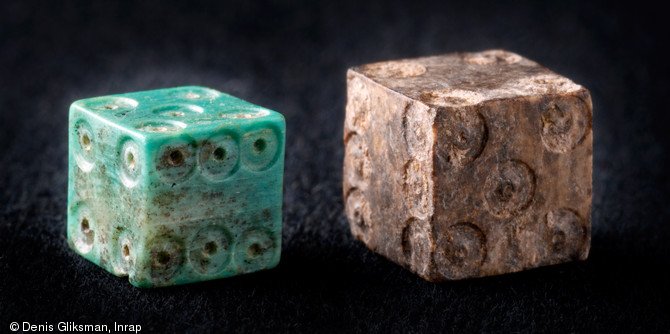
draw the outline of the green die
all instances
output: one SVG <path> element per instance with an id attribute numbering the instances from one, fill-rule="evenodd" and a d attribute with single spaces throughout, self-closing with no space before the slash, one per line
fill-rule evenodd
<path id="1" fill-rule="evenodd" d="M 139 287 L 166 286 L 227 277 L 274 267 L 279 263 L 281 250 L 283 165 L 284 161 L 285 121 L 281 114 L 211 89 L 193 86 L 140 92 L 87 99 L 73 102 L 69 115 L 69 165 L 67 234 L 70 247 L 80 255 L 118 276 L 129 276 L 130 283 Z"/>

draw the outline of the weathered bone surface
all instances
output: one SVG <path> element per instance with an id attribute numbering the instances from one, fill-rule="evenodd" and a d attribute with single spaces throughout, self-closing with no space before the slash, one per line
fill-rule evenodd
<path id="1" fill-rule="evenodd" d="M 501 49 L 474 53 L 462 53 L 368 64 L 350 69 L 347 74 L 348 97 L 344 130 L 345 154 L 343 176 L 343 187 L 346 212 L 353 235 L 375 251 L 431 281 L 454 280 L 515 272 L 531 268 L 587 258 L 590 246 L 590 227 L 592 155 L 592 106 L 589 92 L 583 87 L 519 55 Z"/>

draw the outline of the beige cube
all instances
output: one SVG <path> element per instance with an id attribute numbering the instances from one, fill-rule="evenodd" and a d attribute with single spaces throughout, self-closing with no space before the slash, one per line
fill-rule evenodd
<path id="1" fill-rule="evenodd" d="M 343 190 L 347 215 L 353 235 L 372 250 L 409 269 L 429 281 L 455 280 L 501 274 L 587 258 L 590 246 L 590 216 L 592 192 L 592 105 L 589 92 L 583 87 L 519 55 L 501 49 L 474 53 L 461 53 L 377 63 L 354 67 L 347 72 L 348 97 L 344 130 L 345 153 L 343 175 Z"/>

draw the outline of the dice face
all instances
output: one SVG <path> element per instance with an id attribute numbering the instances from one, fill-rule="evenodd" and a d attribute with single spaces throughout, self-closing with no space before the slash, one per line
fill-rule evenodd
<path id="1" fill-rule="evenodd" d="M 502 274 L 579 259 L 587 259 L 590 243 L 591 174 L 592 164 L 592 107 L 589 93 L 586 89 L 518 55 L 500 49 L 476 53 L 461 53 L 364 65 L 348 70 L 348 95 L 344 131 L 345 152 L 343 182 L 346 211 L 353 235 L 372 249 L 430 281 L 452 280 Z"/>
<path id="2" fill-rule="evenodd" d="M 77 253 L 118 276 L 129 276 L 130 283 L 139 287 L 166 286 L 226 277 L 272 268 L 278 264 L 281 250 L 281 220 L 285 127 L 284 117 L 280 114 L 208 88 L 198 87 L 180 87 L 94 98 L 77 101 L 71 105 L 69 128 L 68 243 Z"/>

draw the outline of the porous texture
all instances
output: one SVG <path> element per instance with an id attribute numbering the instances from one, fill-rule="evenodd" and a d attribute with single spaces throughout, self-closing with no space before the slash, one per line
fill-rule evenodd
<path id="1" fill-rule="evenodd" d="M 369 64 L 352 68 L 347 74 L 348 98 L 345 121 L 344 194 L 347 214 L 353 235 L 375 251 L 431 281 L 453 280 L 501 274 L 574 260 L 584 260 L 588 257 L 591 230 L 592 108 L 589 92 L 582 87 L 519 55 L 501 49 L 473 53 L 463 53 Z"/>
<path id="2" fill-rule="evenodd" d="M 80 100 L 71 105 L 69 128 L 68 244 L 79 254 L 118 276 L 128 276 L 131 283 L 139 287 L 165 286 L 226 277 L 275 267 L 279 260 L 281 251 L 281 209 L 285 124 L 280 114 L 213 90 L 200 87 L 181 87 Z"/>

